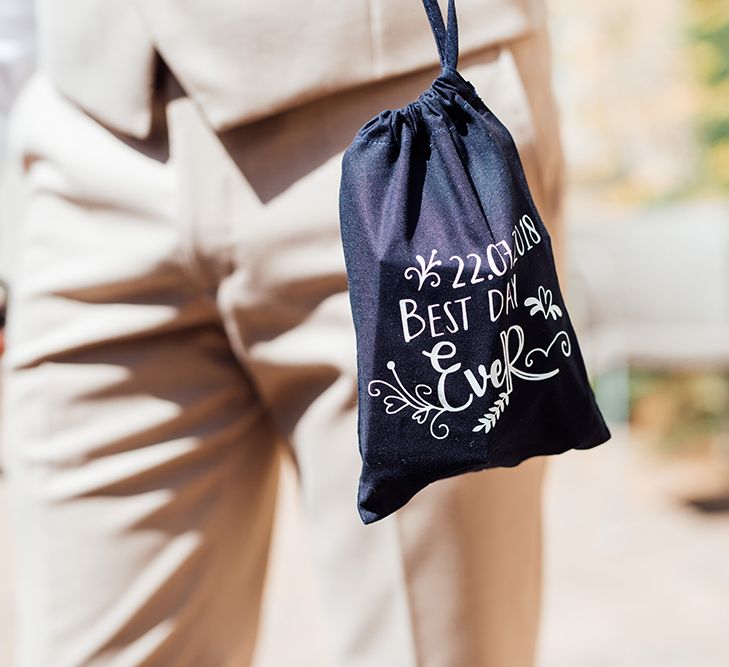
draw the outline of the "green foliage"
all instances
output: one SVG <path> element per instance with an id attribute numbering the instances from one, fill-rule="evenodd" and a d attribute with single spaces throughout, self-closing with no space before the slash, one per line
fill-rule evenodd
<path id="1" fill-rule="evenodd" d="M 633 370 L 631 374 L 630 386 L 632 421 L 652 434 L 653 439 L 666 449 L 676 451 L 695 451 L 696 445 L 710 436 L 729 432 L 729 373 L 687 372 L 682 373 L 663 371 Z"/>
<path id="2" fill-rule="evenodd" d="M 690 0 L 691 23 L 688 33 L 692 58 L 700 86 L 701 108 L 697 120 L 697 136 L 702 152 L 702 177 L 710 189 L 717 189 L 724 194 L 729 194 L 729 2 L 725 0 Z"/>

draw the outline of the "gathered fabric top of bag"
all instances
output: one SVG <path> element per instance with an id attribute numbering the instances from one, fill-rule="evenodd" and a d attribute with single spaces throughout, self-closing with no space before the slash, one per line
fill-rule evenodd
<path id="1" fill-rule="evenodd" d="M 435 38 L 441 65 L 441 74 L 432 82 L 431 87 L 422 93 L 418 99 L 399 109 L 386 109 L 365 124 L 356 135 L 355 140 L 378 141 L 399 141 L 403 130 L 416 133 L 424 122 L 423 114 L 429 114 L 428 121 L 441 121 L 444 125 L 440 130 L 445 132 L 456 120 L 461 101 L 466 101 L 482 112 L 488 111 L 471 83 L 464 79 L 457 70 L 459 53 L 458 26 L 454 0 L 448 0 L 448 22 L 446 26 L 437 0 L 422 0 Z M 429 134 L 439 130 L 430 127 Z M 457 113 L 449 115 L 449 110 Z"/>

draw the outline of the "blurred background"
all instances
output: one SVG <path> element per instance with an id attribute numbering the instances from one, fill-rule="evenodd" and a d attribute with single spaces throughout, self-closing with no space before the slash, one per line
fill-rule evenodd
<path id="1" fill-rule="evenodd" d="M 599 401 L 612 426 L 615 441 L 588 454 L 573 451 L 551 459 L 545 492 L 546 578 L 539 667 L 721 667 L 729 665 L 729 271 L 729 3 L 725 0 L 550 0 L 555 76 L 570 174 L 567 214 L 567 260 L 564 273 L 568 298 Z M 316 594 L 307 573 L 307 546 L 296 504 L 292 470 L 286 470 L 256 667 L 327 667 L 326 637 L 318 622 Z M 8 664 L 12 622 L 8 590 L 11 568 L 6 560 L 2 478 L 0 474 L 0 665 Z M 33 64 L 27 38 L 17 50 L 17 76 L 0 80 L 1 97 L 7 98 Z M 21 36 L 32 28 L 8 9 L 0 18 L 0 33 Z M 0 279 L 6 270 L 13 215 L 6 211 L 0 246 Z"/>

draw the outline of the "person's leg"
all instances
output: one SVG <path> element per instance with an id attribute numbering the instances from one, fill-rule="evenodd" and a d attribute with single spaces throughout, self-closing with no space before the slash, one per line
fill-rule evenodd
<path id="1" fill-rule="evenodd" d="M 403 105 L 416 97 L 438 72 L 429 72 L 334 97 L 216 137 L 190 103 L 177 121 L 198 163 L 189 165 L 188 189 L 205 188 L 206 195 L 193 198 L 208 205 L 199 215 L 220 221 L 214 242 L 228 261 L 217 298 L 234 348 L 289 442 L 297 465 L 319 583 L 338 667 L 529 667 L 533 666 L 541 599 L 541 487 L 546 459 L 534 458 L 516 468 L 485 471 L 440 481 L 425 489 L 393 516 L 365 528 L 356 512 L 357 479 L 360 465 L 356 436 L 356 378 L 354 338 L 339 233 L 337 208 L 341 153 L 362 123 L 383 108 Z M 553 112 L 531 108 L 511 51 L 507 48 L 464 60 L 462 71 L 511 129 L 522 152 L 534 195 L 545 217 L 551 216 L 545 198 L 531 114 Z"/>
<path id="2" fill-rule="evenodd" d="M 40 77 L 27 90 L 16 113 L 24 169 L 25 207 L 8 320 L 9 340 L 4 362 L 4 456 L 13 532 L 19 628 L 15 664 L 24 667 L 210 667 L 248 665 L 254 644 L 275 499 L 279 461 L 275 431 L 250 382 L 233 357 L 211 297 L 194 275 L 186 229 L 180 224 L 176 156 L 169 160 L 166 130 L 160 126 L 148 142 L 128 142 L 104 129 L 64 100 Z"/>

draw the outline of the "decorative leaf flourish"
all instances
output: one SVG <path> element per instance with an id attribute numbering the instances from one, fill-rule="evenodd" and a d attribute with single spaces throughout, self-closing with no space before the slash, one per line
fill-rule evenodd
<path id="1" fill-rule="evenodd" d="M 557 305 L 553 303 L 553 298 L 552 291 L 539 285 L 537 297 L 529 297 L 524 301 L 524 305 L 531 308 L 530 315 L 534 316 L 537 312 L 541 312 L 547 320 L 550 316 L 555 320 L 563 315 L 561 308 Z"/>
<path id="2" fill-rule="evenodd" d="M 408 280 L 416 276 L 418 280 L 418 291 L 420 291 L 429 277 L 430 279 L 430 287 L 437 287 L 441 281 L 441 277 L 433 268 L 442 264 L 442 260 L 435 260 L 435 256 L 438 250 L 433 249 L 427 263 L 422 255 L 416 255 L 416 260 L 420 267 L 412 266 L 408 267 L 404 273 L 404 277 Z"/>
<path id="3" fill-rule="evenodd" d="M 433 394 L 432 388 L 424 384 L 417 384 L 413 392 L 409 392 L 403 384 L 395 369 L 395 361 L 388 361 L 387 367 L 393 374 L 395 384 L 381 380 L 371 380 L 368 385 L 368 393 L 373 397 L 380 397 L 384 391 L 377 385 L 383 385 L 389 393 L 384 396 L 383 401 L 387 414 L 395 414 L 406 408 L 413 409 L 411 418 L 421 425 L 430 420 L 430 434 L 437 439 L 443 439 L 447 437 L 450 431 L 449 427 L 445 424 L 435 424 L 439 417 L 448 410 L 444 406 L 430 402 L 427 397 Z"/>
<path id="4" fill-rule="evenodd" d="M 505 392 L 500 392 L 499 397 L 484 415 L 484 416 L 479 419 L 479 423 L 473 428 L 473 432 L 478 432 L 483 430 L 484 433 L 488 433 L 495 425 L 500 416 L 503 414 L 505 408 L 509 403 L 509 393 Z"/>

